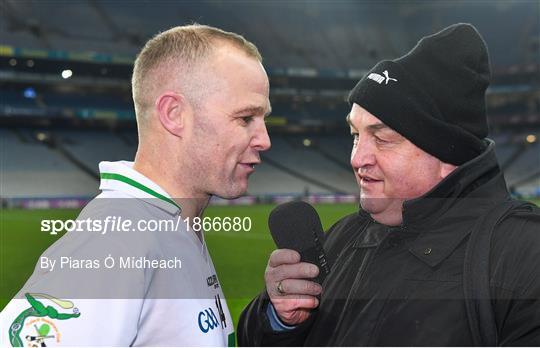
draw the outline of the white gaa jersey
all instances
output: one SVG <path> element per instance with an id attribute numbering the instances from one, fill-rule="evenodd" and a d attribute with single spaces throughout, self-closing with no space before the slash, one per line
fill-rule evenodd
<path id="1" fill-rule="evenodd" d="M 101 193 L 85 207 L 76 220 L 84 222 L 74 230 L 69 231 L 42 254 L 32 275 L 16 297 L 12 299 L 0 315 L 1 330 L 0 343 L 1 347 L 18 346 L 30 347 L 53 346 L 235 346 L 234 326 L 206 245 L 181 218 L 181 209 L 162 188 L 132 168 L 132 162 L 100 162 L 101 182 Z M 170 225 L 159 228 L 158 221 L 166 221 Z M 103 232 L 106 219 L 108 219 L 107 231 Z M 126 221 L 131 221 L 130 227 L 126 229 Z M 121 223 L 125 229 L 119 231 Z"/>

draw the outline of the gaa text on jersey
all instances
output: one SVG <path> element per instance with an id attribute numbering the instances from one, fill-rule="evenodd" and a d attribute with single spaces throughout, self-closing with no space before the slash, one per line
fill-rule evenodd
<path id="1" fill-rule="evenodd" d="M 205 333 L 218 327 L 219 323 L 216 316 L 213 311 L 210 307 L 209 308 L 202 311 L 198 314 L 198 323 L 200 330 L 204 333 Z"/>

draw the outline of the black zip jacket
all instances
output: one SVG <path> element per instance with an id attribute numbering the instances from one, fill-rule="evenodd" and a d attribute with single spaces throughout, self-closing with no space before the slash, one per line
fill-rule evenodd
<path id="1" fill-rule="evenodd" d="M 404 203 L 402 226 L 388 227 L 375 222 L 365 211 L 350 215 L 337 222 L 328 232 L 325 248 L 330 258 L 334 260 L 331 273 L 324 282 L 319 308 L 313 311 L 309 319 L 292 330 L 279 332 L 273 331 L 265 314 L 269 301 L 266 291 L 253 300 L 242 313 L 238 328 L 238 341 L 241 346 L 470 346 L 473 342 L 467 319 L 463 286 L 463 259 L 469 235 L 475 223 L 489 208 L 509 198 L 504 179 L 496 160 L 492 141 L 483 154 L 458 168 L 431 191 L 422 197 Z M 491 296 L 500 345 L 540 346 L 540 214 L 537 208 L 530 212 L 515 212 L 495 227 L 492 239 L 489 264 Z"/>

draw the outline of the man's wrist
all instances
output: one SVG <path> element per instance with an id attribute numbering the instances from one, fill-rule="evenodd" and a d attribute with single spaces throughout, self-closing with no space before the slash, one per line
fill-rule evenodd
<path id="1" fill-rule="evenodd" d="M 274 331 L 288 331 L 293 329 L 297 327 L 295 326 L 291 326 L 284 323 L 282 321 L 279 317 L 273 306 L 271 302 L 269 302 L 266 310 L 266 314 L 269 320 L 271 326 Z"/>

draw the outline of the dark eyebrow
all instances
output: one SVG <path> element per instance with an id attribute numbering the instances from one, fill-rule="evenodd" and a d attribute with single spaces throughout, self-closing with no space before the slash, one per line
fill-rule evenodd
<path id="1" fill-rule="evenodd" d="M 387 129 L 391 129 L 386 124 L 382 123 L 376 123 L 378 124 L 373 124 L 366 127 L 369 132 L 374 133 L 380 130 Z"/>
<path id="2" fill-rule="evenodd" d="M 234 112 L 235 115 L 240 114 L 246 113 L 255 114 L 264 114 L 265 117 L 271 114 L 271 106 L 268 111 L 264 108 L 259 106 L 251 106 L 241 109 L 240 109 Z"/>
<path id="3" fill-rule="evenodd" d="M 380 130 L 387 129 L 391 129 L 386 124 L 382 123 L 375 123 L 377 124 L 373 124 L 366 127 L 369 132 L 374 133 Z M 350 113 L 346 115 L 346 120 L 350 127 L 355 128 L 356 130 L 356 128 L 352 123 L 350 117 L 351 119 Z"/>

